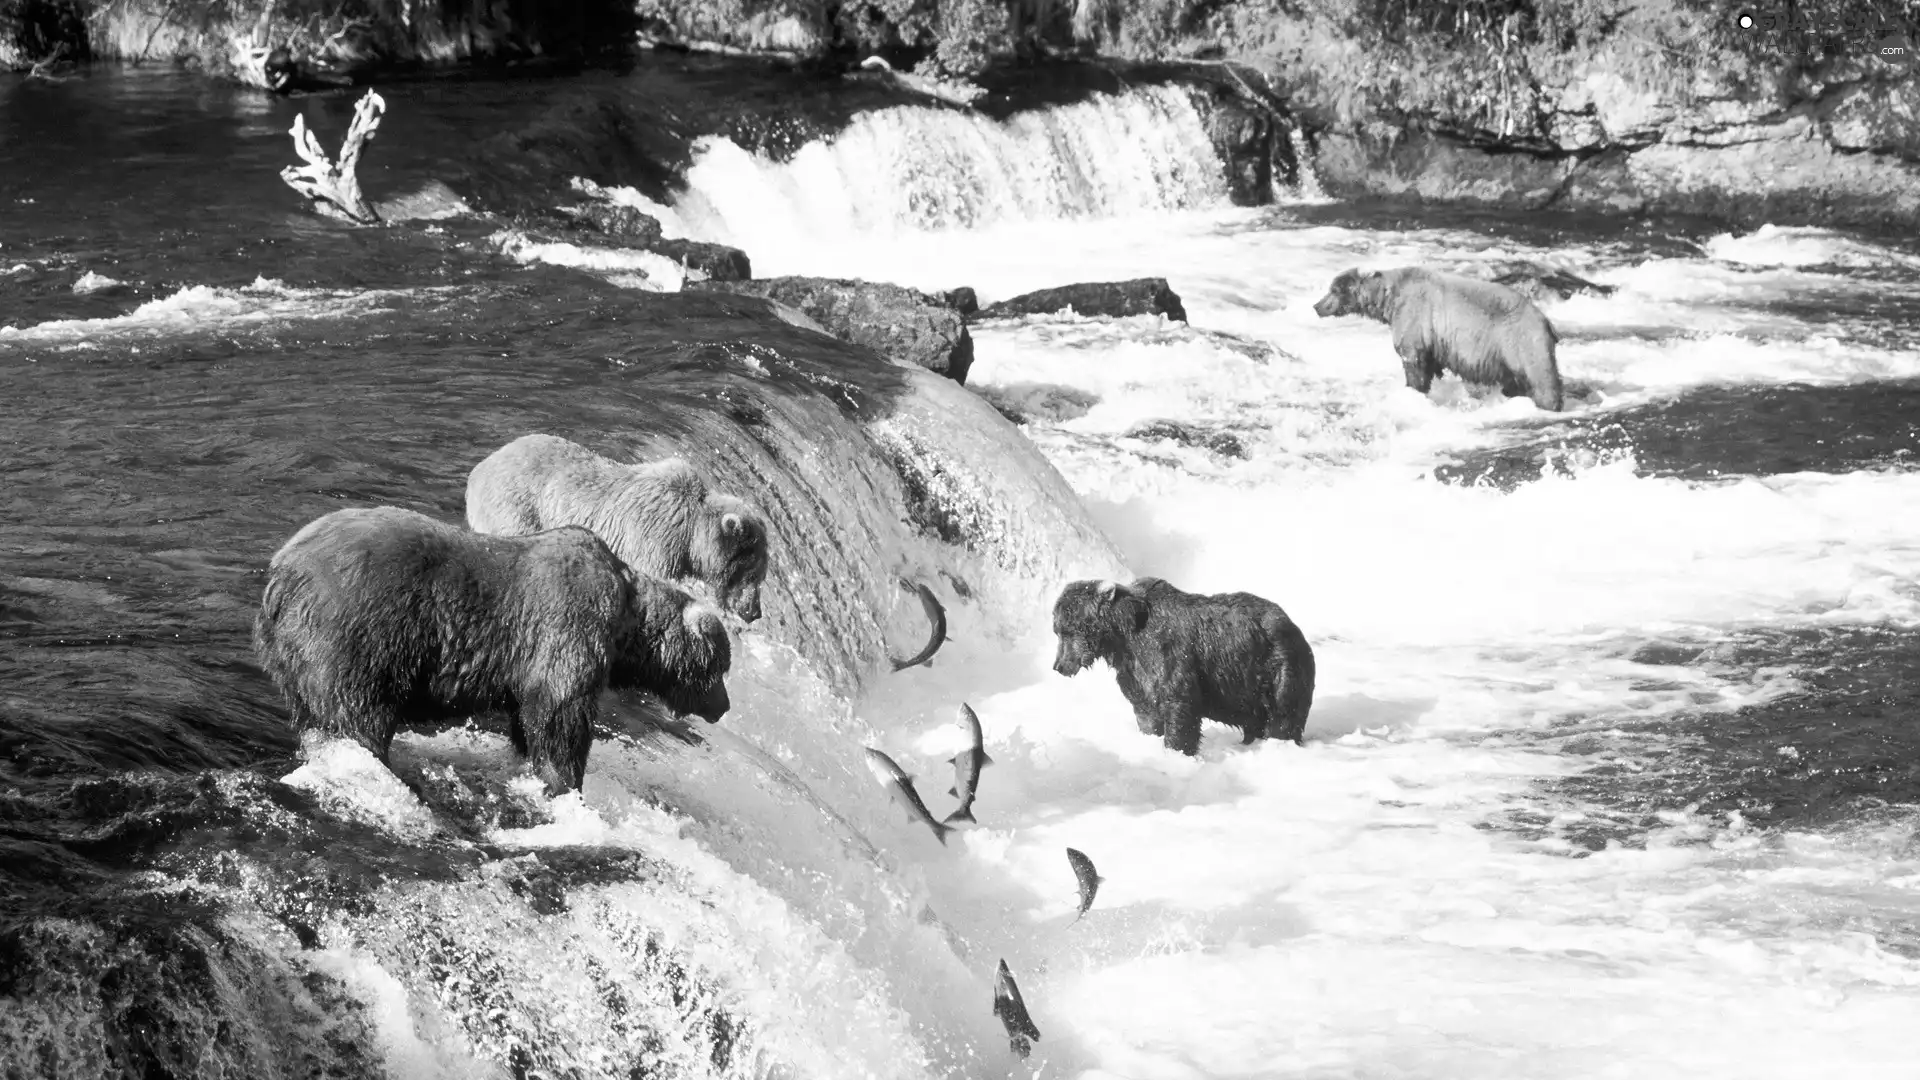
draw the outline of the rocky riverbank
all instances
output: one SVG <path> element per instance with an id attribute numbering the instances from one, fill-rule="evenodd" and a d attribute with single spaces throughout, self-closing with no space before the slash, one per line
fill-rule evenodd
<path id="1" fill-rule="evenodd" d="M 1562 12 L 1496 14 L 1492 0 L 1448 0 L 1458 18 L 1367 29 L 1315 16 L 1254 16 L 1235 4 L 1182 23 L 1185 35 L 1143 31 L 1154 11 L 1113 6 L 1108 23 L 1075 21 L 1048 7 L 1022 34 L 994 33 L 965 82 L 926 77 L 952 68 L 947 28 L 926 3 L 872 9 L 866 18 L 794 1 L 737 0 L 730 6 L 579 0 L 547 5 L 377 0 L 348 5 L 163 3 L 159 0 L 0 0 L 0 64 L 56 77 L 62 65 L 91 58 L 166 61 L 265 86 L 272 48 L 286 49 L 301 84 L 317 89 L 449 65 L 613 66 L 628 77 L 588 82 L 574 105 L 534 141 L 496 135 L 495 202 L 510 202 L 529 171 L 603 172 L 658 198 L 671 193 L 693 137 L 716 133 L 777 159 L 841 129 L 859 111 L 898 105 L 974 110 L 996 119 L 1146 84 L 1186 86 L 1222 162 L 1233 202 L 1259 206 L 1302 180 L 1302 150 L 1324 191 L 1337 197 L 1629 214 L 1699 214 L 1745 226 L 1767 222 L 1881 227 L 1920 224 L 1920 65 L 1883 60 L 1854 36 L 1787 44 L 1727 37 L 1731 10 L 1675 14 L 1634 2 L 1620 19 L 1647 48 L 1622 44 Z M 1089 48 L 1138 57 L 1032 62 L 1038 52 Z"/>

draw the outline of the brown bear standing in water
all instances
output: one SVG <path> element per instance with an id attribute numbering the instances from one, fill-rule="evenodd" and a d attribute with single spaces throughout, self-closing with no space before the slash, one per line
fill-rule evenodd
<path id="1" fill-rule="evenodd" d="M 1352 268 L 1336 276 L 1327 295 L 1313 306 L 1320 318 L 1357 314 L 1391 325 L 1394 349 L 1401 356 L 1407 386 L 1425 394 L 1437 376 L 1450 370 L 1469 383 L 1499 387 L 1508 397 L 1530 397 L 1541 410 L 1562 411 L 1563 393 L 1556 357 L 1557 334 L 1548 319 L 1531 301 L 1513 289 L 1491 282 L 1416 268 L 1364 272 Z"/>
<path id="2" fill-rule="evenodd" d="M 1249 593 L 1189 594 L 1158 578 L 1146 577 L 1127 585 L 1089 580 L 1072 582 L 1063 589 L 1053 609 L 1053 627 L 1059 642 L 1054 670 L 1071 677 L 1100 659 L 1109 663 L 1143 733 L 1162 736 L 1167 749 L 1196 755 L 1203 717 L 1241 729 L 1245 744 L 1267 736 L 1301 743 L 1314 692 L 1315 658 L 1305 636 L 1278 605 Z"/>
<path id="3" fill-rule="evenodd" d="M 535 433 L 515 440 L 483 460 L 470 473 L 466 495 L 467 520 L 474 531 L 511 537 L 572 524 L 588 528 L 602 538 L 619 558 L 637 571 L 671 580 L 699 579 L 712 589 L 719 603 L 749 623 L 761 617 L 760 589 L 768 568 L 767 530 L 763 519 L 741 499 L 718 492 L 683 458 L 631 465 L 619 463 L 559 437 Z"/>
<path id="4" fill-rule="evenodd" d="M 293 536 L 272 558 L 253 637 L 259 661 L 286 698 L 294 727 L 357 740 L 386 763 L 395 730 L 403 723 L 441 723 L 492 710 L 510 713 L 509 737 L 553 794 L 578 789 L 582 782 L 602 689 L 645 689 L 677 712 L 717 722 L 731 707 L 724 680 L 730 665 L 730 642 L 717 613 L 668 583 L 631 573 L 591 531 L 569 527 L 518 538 L 483 537 L 408 510 L 388 508 L 338 510 L 313 521 Z"/>

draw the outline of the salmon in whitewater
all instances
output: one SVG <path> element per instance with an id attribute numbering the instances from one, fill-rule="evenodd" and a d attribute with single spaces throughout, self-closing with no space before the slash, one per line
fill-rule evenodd
<path id="1" fill-rule="evenodd" d="M 1079 921 L 1091 907 L 1100 886 L 1105 880 L 1099 876 L 1091 859 L 1079 850 L 1068 847 L 1066 850 L 1067 858 L 1077 881 L 1079 898 L 1075 922 Z"/>
<path id="2" fill-rule="evenodd" d="M 895 799 L 905 806 L 912 818 L 927 825 L 942 844 L 946 845 L 947 834 L 955 830 L 933 817 L 916 791 L 912 777 L 904 772 L 887 754 L 870 747 L 866 749 L 868 767 L 878 781 L 887 788 Z"/>
<path id="3" fill-rule="evenodd" d="M 969 746 L 949 760 L 955 769 L 955 783 L 949 794 L 960 800 L 961 805 L 944 820 L 949 823 L 960 821 L 972 824 L 976 823 L 971 811 L 977 792 L 981 769 L 994 762 L 985 752 L 983 730 L 977 714 L 963 702 L 959 708 L 961 722 L 968 730 Z"/>
<path id="4" fill-rule="evenodd" d="M 994 993 L 993 1014 L 1001 1020 L 1010 1040 L 1010 1047 L 1015 1054 L 1024 1059 L 1030 1054 L 1032 1042 L 1040 1040 L 1041 1034 L 1031 1019 L 1009 968 L 1003 959 L 999 961 Z"/>
<path id="5" fill-rule="evenodd" d="M 929 587 L 922 583 L 914 583 L 902 579 L 899 585 L 912 592 L 920 599 L 923 611 L 929 622 L 929 637 L 925 646 L 911 658 L 904 659 L 888 656 L 894 671 L 898 672 L 914 666 L 931 665 L 931 659 L 948 639 L 946 631 L 947 623 L 945 611 Z"/>

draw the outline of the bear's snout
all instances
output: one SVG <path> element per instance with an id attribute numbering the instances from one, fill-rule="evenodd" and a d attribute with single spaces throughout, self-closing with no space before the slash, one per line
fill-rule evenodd
<path id="1" fill-rule="evenodd" d="M 762 611 L 759 588 L 748 588 L 733 596 L 729 605 L 734 614 L 749 624 L 762 618 Z"/>
<path id="2" fill-rule="evenodd" d="M 1083 658 L 1063 640 L 1060 644 L 1053 667 L 1057 674 L 1069 677 L 1074 676 L 1086 667 L 1088 662 Z"/>
<path id="3" fill-rule="evenodd" d="M 730 709 L 730 698 L 724 682 L 716 682 L 700 704 L 697 713 L 710 724 L 718 722 Z"/>
<path id="4" fill-rule="evenodd" d="M 1329 293 L 1314 305 L 1313 309 L 1318 317 L 1331 317 L 1340 313 L 1340 300 L 1336 293 Z"/>

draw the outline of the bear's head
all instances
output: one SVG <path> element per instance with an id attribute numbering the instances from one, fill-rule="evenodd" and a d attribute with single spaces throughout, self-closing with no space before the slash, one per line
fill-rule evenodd
<path id="1" fill-rule="evenodd" d="M 1061 675 L 1073 676 L 1097 660 L 1106 660 L 1111 666 L 1115 657 L 1128 651 L 1132 636 L 1145 627 L 1148 613 L 1147 602 L 1138 593 L 1117 582 L 1085 580 L 1068 583 L 1057 599 L 1053 611 L 1053 629 L 1059 641 L 1054 669 Z"/>
<path id="2" fill-rule="evenodd" d="M 1328 294 L 1314 305 L 1315 315 L 1324 318 L 1358 314 L 1376 318 L 1382 317 L 1381 303 L 1384 291 L 1384 280 L 1380 272 L 1363 272 L 1357 269 L 1350 269 L 1338 275 L 1331 283 Z"/>
<path id="3" fill-rule="evenodd" d="M 760 592 L 769 564 L 767 529 L 763 519 L 745 501 L 735 497 L 716 493 L 707 497 L 703 537 L 698 538 L 693 550 L 694 570 L 699 577 L 710 584 L 720 605 L 749 623 L 758 620 L 762 614 Z"/>
<path id="4" fill-rule="evenodd" d="M 617 689 L 644 689 L 680 715 L 695 714 L 711 723 L 718 722 L 731 707 L 724 679 L 731 665 L 731 643 L 719 613 L 671 583 L 628 569 L 630 605 L 618 639 L 608 685 Z"/>

